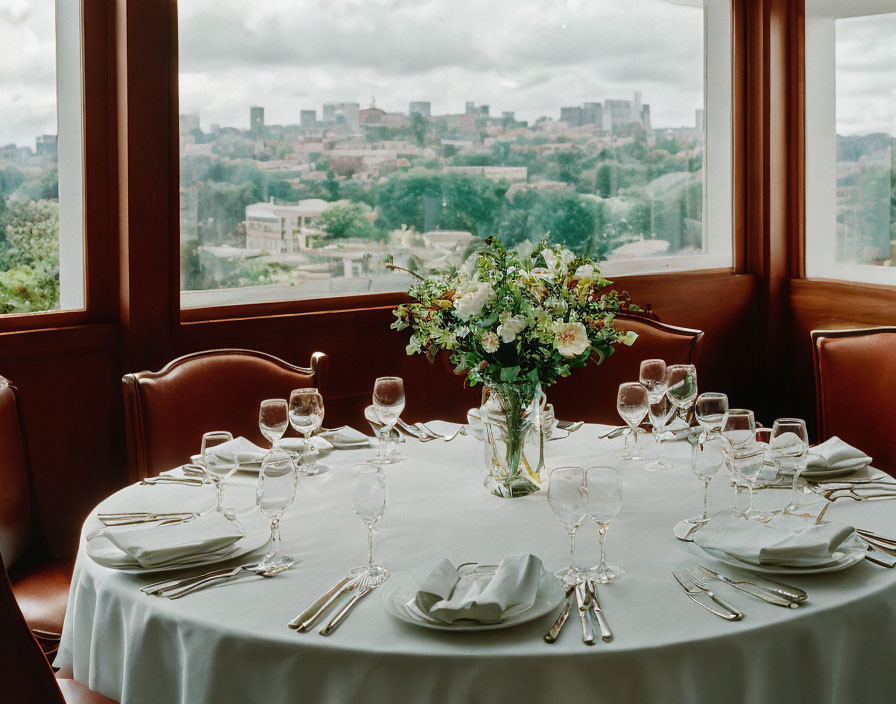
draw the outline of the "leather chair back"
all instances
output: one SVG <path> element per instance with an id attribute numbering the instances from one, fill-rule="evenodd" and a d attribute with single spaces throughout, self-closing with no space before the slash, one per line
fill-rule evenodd
<path id="1" fill-rule="evenodd" d="M 816 384 L 816 399 L 820 442 L 835 435 L 873 457 L 872 466 L 896 476 L 896 451 L 892 439 L 892 431 L 888 422 L 896 392 L 896 327 L 841 330 L 816 330 L 811 333 Z"/>
<path id="2" fill-rule="evenodd" d="M 308 368 L 296 367 L 274 356 L 252 350 L 222 349 L 194 353 L 176 359 L 157 372 L 144 372 L 124 375 L 123 380 L 129 468 L 132 481 L 151 476 L 189 461 L 190 456 L 199 452 L 203 433 L 215 430 L 228 430 L 236 437 L 241 435 L 256 443 L 265 443 L 258 428 L 258 410 L 261 401 L 268 398 L 287 398 L 294 388 L 317 387 L 323 393 L 329 358 L 323 353 L 315 353 Z"/>
<path id="3" fill-rule="evenodd" d="M 47 659 L 33 636 L 20 611 L 11 587 L 7 572 L 0 559 L 0 679 L 5 702 L 39 702 L 43 704 L 66 704 Z"/>
<path id="4" fill-rule="evenodd" d="M 566 420 L 582 420 L 595 423 L 622 424 L 616 408 L 617 389 L 621 383 L 638 380 L 641 360 L 655 358 L 664 359 L 667 364 L 684 363 L 697 364 L 699 345 L 703 336 L 703 331 L 669 325 L 655 320 L 619 314 L 613 324 L 618 329 L 635 331 L 639 337 L 632 347 L 621 345 L 616 347 L 614 353 L 599 365 L 590 362 L 585 368 L 573 370 L 571 376 L 560 380 L 547 392 L 548 400 L 553 404 L 556 417 Z"/>
<path id="5" fill-rule="evenodd" d="M 10 569 L 25 551 L 32 537 L 33 513 L 30 480 L 15 389 L 8 380 L 0 376 L 0 487 L 0 554 L 5 565 Z"/>

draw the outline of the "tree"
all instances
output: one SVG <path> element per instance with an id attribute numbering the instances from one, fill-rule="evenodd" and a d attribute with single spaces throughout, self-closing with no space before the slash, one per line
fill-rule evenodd
<path id="1" fill-rule="evenodd" d="M 565 246 L 577 253 L 584 253 L 590 250 L 596 227 L 596 212 L 589 202 L 574 193 L 558 192 L 547 194 L 540 199 L 533 212 L 534 229 L 537 237 L 549 234 L 551 241 Z"/>
<path id="2" fill-rule="evenodd" d="M 0 230 L 5 231 L 5 243 L 0 255 L 0 308 L 0 313 L 42 311 L 57 308 L 59 304 L 59 289 L 58 204 L 47 200 L 14 204 L 3 213 Z"/>
<path id="3" fill-rule="evenodd" d="M 368 220 L 362 208 L 358 205 L 333 205 L 323 212 L 319 218 L 320 226 L 326 233 L 329 239 L 344 239 L 351 238 L 374 239 L 379 235 L 376 229 Z"/>

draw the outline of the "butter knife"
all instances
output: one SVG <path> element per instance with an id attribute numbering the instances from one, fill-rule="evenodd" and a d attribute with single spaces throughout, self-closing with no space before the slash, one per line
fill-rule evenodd
<path id="1" fill-rule="evenodd" d="M 302 625 L 313 616 L 316 616 L 334 597 L 342 593 L 347 584 L 353 580 L 353 577 L 346 577 L 339 581 L 335 586 L 320 597 L 288 624 L 289 629 L 303 631 Z"/>
<path id="2" fill-rule="evenodd" d="M 587 587 L 593 613 L 598 623 L 603 642 L 609 642 L 613 640 L 613 634 L 600 606 L 598 598 L 596 585 L 593 579 L 590 577 L 587 581 Z"/>
<path id="3" fill-rule="evenodd" d="M 578 607 L 578 614 L 582 624 L 583 636 L 583 642 L 587 645 L 594 645 L 595 641 L 588 611 L 588 602 L 585 585 L 580 582 L 575 587 L 575 591 Z"/>
<path id="4" fill-rule="evenodd" d="M 312 613 L 294 629 L 300 632 L 307 632 L 313 627 L 317 620 L 323 616 L 339 599 L 343 594 L 352 590 L 358 583 L 357 577 L 346 582 L 331 592 L 328 597 L 318 609 Z"/>
<path id="5" fill-rule="evenodd" d="M 549 631 L 544 637 L 545 642 L 551 644 L 555 642 L 559 636 L 561 630 L 568 619 L 570 613 L 572 602 L 572 593 L 575 587 L 570 587 L 566 592 L 566 596 L 564 605 L 559 615 Z"/>
<path id="6" fill-rule="evenodd" d="M 715 572 L 701 565 L 700 570 L 709 577 L 725 583 L 739 590 L 769 603 L 780 606 L 791 608 L 798 608 L 800 602 L 795 598 L 789 598 L 776 591 L 742 580 L 735 580 L 721 574 Z"/>

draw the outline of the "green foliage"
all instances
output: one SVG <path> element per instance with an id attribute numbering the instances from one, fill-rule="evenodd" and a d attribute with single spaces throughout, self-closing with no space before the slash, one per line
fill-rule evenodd
<path id="1" fill-rule="evenodd" d="M 5 204 L 0 209 L 0 313 L 18 313 L 50 310 L 59 307 L 59 230 L 58 203 L 44 200 L 36 202 Z"/>
<path id="2" fill-rule="evenodd" d="M 361 207 L 354 205 L 333 205 L 323 212 L 319 219 L 321 227 L 327 234 L 328 238 L 333 239 L 359 238 L 364 239 L 376 239 L 380 234 L 370 222 Z"/>

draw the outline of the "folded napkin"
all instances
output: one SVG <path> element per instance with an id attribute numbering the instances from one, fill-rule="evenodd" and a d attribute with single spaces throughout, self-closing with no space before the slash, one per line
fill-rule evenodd
<path id="1" fill-rule="evenodd" d="M 131 559 L 122 561 L 118 566 L 127 567 L 160 568 L 183 562 L 189 562 L 201 557 L 210 557 L 227 554 L 244 535 L 238 523 L 227 519 L 222 513 L 212 512 L 183 523 L 158 526 L 129 526 L 109 527 L 104 530 L 102 536 Z"/>
<path id="2" fill-rule="evenodd" d="M 270 450 L 259 447 L 244 437 L 240 436 L 215 447 L 212 451 L 215 455 L 223 459 L 229 459 L 235 456 L 239 465 L 252 464 L 260 464 L 264 457 Z"/>
<path id="3" fill-rule="evenodd" d="M 282 438 L 279 443 L 280 448 L 289 452 L 300 453 L 305 449 L 305 442 L 304 438 L 292 437 L 288 438 Z M 312 449 L 318 451 L 332 450 L 334 446 L 326 439 L 318 434 L 309 438 L 309 442 Z"/>
<path id="4" fill-rule="evenodd" d="M 873 460 L 856 448 L 843 441 L 838 436 L 834 436 L 809 450 L 807 470 L 813 472 L 821 472 L 825 470 L 838 471 L 849 469 L 859 469 L 869 464 Z"/>
<path id="5" fill-rule="evenodd" d="M 790 517 L 775 517 L 770 523 L 766 524 L 733 516 L 726 512 L 713 516 L 708 523 L 694 533 L 694 542 L 702 548 L 721 551 L 746 562 L 757 564 L 797 567 L 808 567 L 824 565 L 834 560 L 834 554 L 855 531 L 852 526 L 833 522 L 820 525 L 793 522 Z"/>
<path id="6" fill-rule="evenodd" d="M 452 563 L 446 559 L 441 562 L 423 582 L 412 603 L 427 617 L 448 624 L 464 619 L 489 624 L 501 622 L 510 611 L 518 612 L 530 607 L 534 603 L 545 570 L 540 558 L 530 555 L 509 556 L 502 561 L 494 574 L 476 574 L 460 576 Z"/>
<path id="7" fill-rule="evenodd" d="M 327 438 L 334 447 L 341 448 L 368 446 L 371 438 L 350 426 L 343 426 L 332 431 L 321 434 Z"/>

